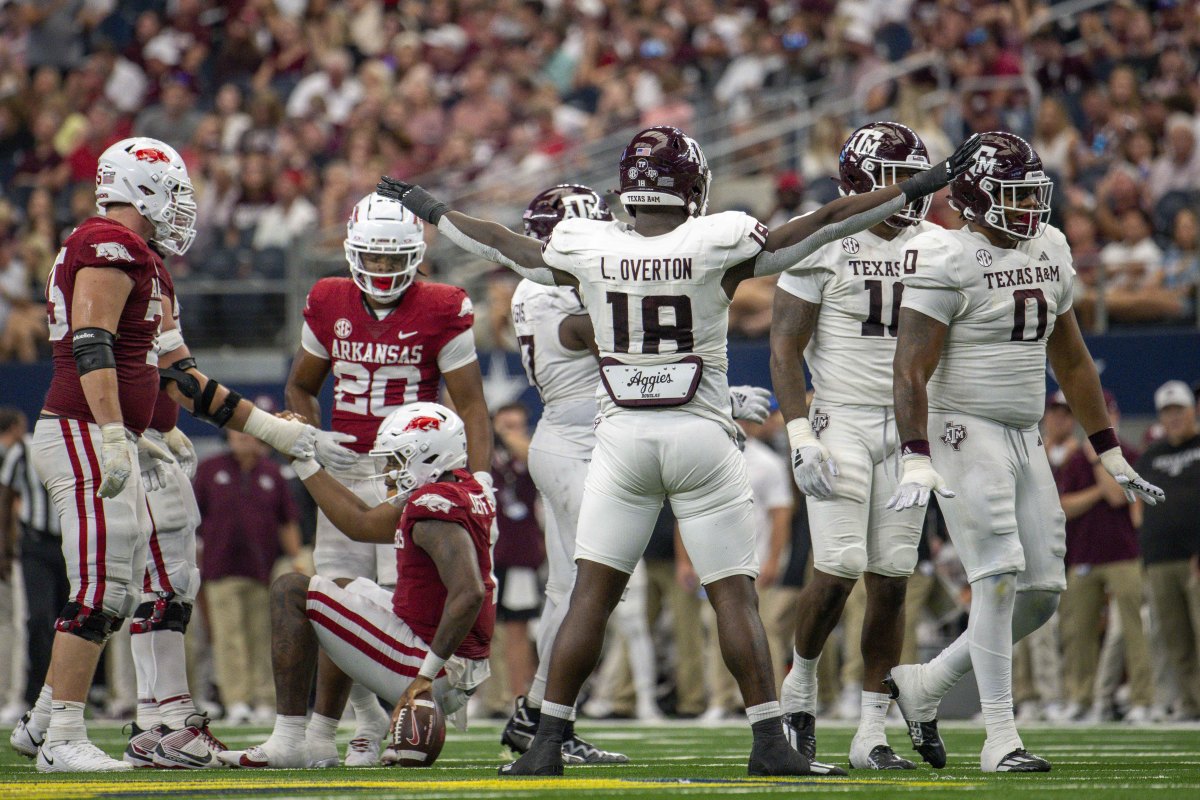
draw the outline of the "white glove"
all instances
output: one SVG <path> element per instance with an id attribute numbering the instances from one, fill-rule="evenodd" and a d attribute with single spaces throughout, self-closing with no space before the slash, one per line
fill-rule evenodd
<path id="1" fill-rule="evenodd" d="M 100 458 L 101 470 L 101 482 L 96 493 L 100 498 L 111 498 L 117 496 L 123 489 L 132 471 L 132 465 L 127 434 L 123 422 L 106 423 L 100 427 L 102 438 Z"/>
<path id="2" fill-rule="evenodd" d="M 163 434 L 166 445 L 183 471 L 190 480 L 195 477 L 197 462 L 196 452 L 189 438 L 176 427 Z"/>
<path id="3" fill-rule="evenodd" d="M 315 447 L 317 459 L 323 467 L 338 470 L 347 470 L 352 468 L 358 463 L 358 454 L 340 445 L 344 443 L 355 442 L 357 437 L 349 434 L 324 431 L 318 431 Z"/>
<path id="4" fill-rule="evenodd" d="M 903 457 L 903 470 L 899 485 L 886 505 L 887 508 L 899 511 L 915 506 L 923 507 L 927 505 L 932 490 L 939 495 L 946 498 L 954 498 L 957 494 L 948 488 L 944 480 L 933 467 L 930 456 L 911 454 Z"/>
<path id="5" fill-rule="evenodd" d="M 478 481 L 483 488 L 491 501 L 495 506 L 495 500 L 494 481 L 492 475 L 486 471 L 473 472 L 473 477 Z"/>
<path id="6" fill-rule="evenodd" d="M 152 441 L 143 436 L 137 440 L 139 467 L 144 487 L 146 492 L 152 492 L 164 488 L 167 484 L 167 472 L 165 468 L 166 464 L 175 463 L 171 454 Z"/>
<path id="7" fill-rule="evenodd" d="M 1145 481 L 1131 466 L 1124 457 L 1119 447 L 1113 447 L 1100 454 L 1099 458 L 1103 467 L 1124 490 L 1127 499 L 1131 504 L 1138 496 L 1148 505 L 1154 506 L 1159 502 L 1165 501 L 1165 494 L 1162 489 Z"/>
<path id="8" fill-rule="evenodd" d="M 296 459 L 309 459 L 315 457 L 317 437 L 321 432 L 311 425 L 294 420 L 279 418 L 254 406 L 243 428 L 243 432 L 255 437 L 284 454 Z"/>
<path id="9" fill-rule="evenodd" d="M 764 388 L 748 386 L 732 386 L 729 388 L 732 418 L 761 423 L 765 421 L 770 412 L 770 391 Z"/>
<path id="10" fill-rule="evenodd" d="M 787 425 L 788 438 L 791 446 L 791 460 L 794 479 L 801 491 L 807 496 L 825 500 L 833 495 L 833 480 L 838 474 L 837 465 L 830 455 L 829 451 L 813 434 L 809 420 L 805 417 L 790 421 Z"/>

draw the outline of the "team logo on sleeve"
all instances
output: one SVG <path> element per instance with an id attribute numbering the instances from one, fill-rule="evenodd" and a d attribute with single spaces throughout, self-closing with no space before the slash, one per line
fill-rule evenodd
<path id="1" fill-rule="evenodd" d="M 343 317 L 338 319 L 335 323 L 334 328 L 334 332 L 337 337 L 344 339 L 350 336 L 352 332 L 352 327 L 351 323 L 348 319 Z"/>
<path id="2" fill-rule="evenodd" d="M 819 439 L 821 431 L 828 427 L 829 423 L 829 415 L 815 408 L 810 423 L 813 434 Z"/>
<path id="3" fill-rule="evenodd" d="M 854 255 L 860 251 L 861 247 L 859 241 L 852 237 L 845 237 L 841 243 L 844 250 L 847 254 Z"/>
<path id="4" fill-rule="evenodd" d="M 97 258 L 103 258 L 111 262 L 133 262 L 133 258 L 126 247 L 122 244 L 114 242 L 92 244 Z"/>
<path id="5" fill-rule="evenodd" d="M 452 501 L 437 494 L 427 493 L 410 502 L 415 505 L 423 507 L 435 513 L 447 513 L 452 509 L 453 505 Z"/>
<path id="6" fill-rule="evenodd" d="M 945 430 L 943 434 L 940 438 L 945 444 L 949 445 L 956 451 L 958 451 L 962 442 L 967 438 L 967 431 L 964 425 L 948 421 L 945 425 Z"/>

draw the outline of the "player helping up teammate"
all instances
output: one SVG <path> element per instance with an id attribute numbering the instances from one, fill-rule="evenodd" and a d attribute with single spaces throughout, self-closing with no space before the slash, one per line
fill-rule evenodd
<path id="1" fill-rule="evenodd" d="M 506 775 L 561 774 L 562 746 L 579 688 L 596 664 L 606 622 L 646 544 L 664 496 L 671 498 L 684 542 L 716 612 L 722 653 L 741 690 L 755 737 L 748 766 L 751 774 L 809 774 L 836 770 L 815 764 L 791 748 L 784 737 L 765 635 L 757 613 L 753 578 L 757 572 L 750 492 L 744 461 L 737 449 L 726 380 L 728 305 L 742 279 L 781 272 L 828 242 L 867 228 L 944 185 L 968 165 L 978 143 L 971 139 L 949 159 L 892 187 L 841 199 L 770 232 L 754 218 L 734 211 L 705 217 L 711 174 L 698 144 L 675 128 L 659 127 L 641 131 L 624 151 L 619 166 L 623 201 L 635 216 L 635 226 L 580 218 L 560 223 L 546 244 L 449 209 L 420 187 L 385 177 L 378 187 L 459 244 L 538 282 L 576 286 L 593 323 L 605 390 L 579 517 L 576 585 L 550 659 L 550 677 L 537 734 L 527 754 L 501 771 Z"/>

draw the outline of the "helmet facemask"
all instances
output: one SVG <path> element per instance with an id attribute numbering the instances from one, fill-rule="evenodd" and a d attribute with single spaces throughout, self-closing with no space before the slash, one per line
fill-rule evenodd
<path id="1" fill-rule="evenodd" d="M 365 293 L 378 300 L 388 302 L 400 297 L 415 279 L 417 269 L 424 257 L 426 246 L 424 242 L 403 244 L 398 241 L 387 243 L 375 241 L 368 244 L 360 243 L 347 239 L 345 243 L 345 252 L 352 278 L 357 286 Z M 376 263 L 368 265 L 366 259 Z"/>
<path id="2" fill-rule="evenodd" d="M 1044 224 L 1051 212 L 1050 203 L 1053 185 L 1050 179 L 1041 172 L 1029 172 L 1023 180 L 1010 181 L 985 178 L 980 180 L 980 187 L 991 198 L 991 205 L 981 221 L 990 227 L 997 229 L 1018 240 L 1030 240 L 1039 237 L 1044 229 Z"/>
<path id="3" fill-rule="evenodd" d="M 870 185 L 866 191 L 873 191 L 898 184 L 918 173 L 930 169 L 928 160 L 915 154 L 910 161 L 878 160 L 862 162 L 862 173 L 870 178 Z M 925 219 L 931 207 L 932 195 L 927 195 L 904 206 L 900 211 L 884 220 L 889 226 L 900 229 L 917 225 Z M 854 191 L 847 191 L 844 184 L 838 187 L 843 196 L 859 193 Z M 864 183 L 860 178 L 859 183 Z"/>
<path id="4" fill-rule="evenodd" d="M 163 180 L 170 199 L 159 212 L 149 217 L 155 228 L 155 233 L 151 240 L 169 253 L 181 256 L 188 251 L 196 235 L 197 207 L 193 188 L 190 183 L 183 182 L 170 175 L 166 175 Z"/>

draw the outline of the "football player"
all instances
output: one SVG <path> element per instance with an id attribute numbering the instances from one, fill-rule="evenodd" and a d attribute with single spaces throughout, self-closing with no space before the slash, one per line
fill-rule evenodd
<path id="1" fill-rule="evenodd" d="M 562 774 L 561 746 L 579 688 L 596 664 L 607 620 L 643 552 L 665 496 L 679 519 L 681 537 L 716 613 L 722 652 L 740 687 L 754 735 L 748 770 L 752 775 L 832 773 L 838 769 L 814 764 L 787 744 L 753 581 L 757 572 L 751 495 L 744 460 L 736 447 L 726 374 L 728 305 L 740 281 L 781 272 L 827 242 L 871 226 L 939 188 L 968 163 L 973 141 L 946 161 L 893 187 L 841 199 L 770 232 L 755 219 L 738 211 L 705 216 L 711 175 L 699 144 L 674 127 L 652 127 L 636 134 L 619 163 L 622 200 L 635 216 L 635 225 L 579 218 L 560 222 L 546 244 L 452 210 L 420 187 L 384 177 L 377 190 L 395 198 L 461 246 L 503 264 L 532 280 L 576 287 L 593 323 L 604 389 L 594 449 L 580 509 L 576 549 L 577 581 L 551 657 L 549 681 L 537 734 L 527 754 L 501 770 L 503 775 Z"/>
<path id="2" fill-rule="evenodd" d="M 1165 499 L 1162 490 L 1141 479 L 1124 458 L 1109 419 L 1096 370 L 1071 309 L 1074 274 L 1070 250 L 1063 234 L 1046 222 L 1052 186 L 1035 151 L 1021 138 L 1008 132 L 988 132 L 969 169 L 951 182 L 951 203 L 968 224 L 959 230 L 932 229 L 910 240 L 914 268 L 905 271 L 894 372 L 895 409 L 902 448 L 903 473 L 888 507 L 901 511 L 926 504 L 932 491 L 947 499 L 938 503 L 973 590 L 968 630 L 928 664 L 896 666 L 886 682 L 906 718 L 914 747 L 935 769 L 945 765 L 946 754 L 936 726 L 938 703 L 947 690 L 972 668 L 975 672 L 987 736 L 979 760 L 984 772 L 1042 772 L 1050 770 L 1048 761 L 1025 750 L 1014 721 L 1011 674 L 1012 644 L 1049 620 L 1065 587 L 1065 520 L 1038 427 L 1043 410 L 1047 358 L 1061 389 L 1097 453 L 1099 463 L 1134 497 L 1152 505 Z M 953 491 L 941 475 L 952 476 Z"/>
<path id="3" fill-rule="evenodd" d="M 32 459 L 59 513 L 72 596 L 59 617 L 50 668 L 35 708 L 18 723 L 9 740 L 16 751 L 36 759 L 39 772 L 119 771 L 133 766 L 105 755 L 88 740 L 83 720 L 84 703 L 102 648 L 112 632 L 134 613 L 141 599 L 150 524 L 142 481 L 128 482 L 141 448 L 152 459 L 171 461 L 170 453 L 140 436 L 151 422 L 160 382 L 157 341 L 163 320 L 163 253 L 184 254 L 193 240 L 196 211 L 193 190 L 181 157 L 159 140 L 142 137 L 117 141 L 99 157 L 95 192 L 99 214 L 83 222 L 65 241 L 47 282 L 47 310 L 55 357 L 54 375 L 33 438 Z M 301 457 L 314 452 L 317 430 L 301 423 L 277 419 L 256 409 L 212 380 L 186 395 L 190 407 L 195 396 L 197 413 L 255 435 L 281 450 Z"/>
<path id="4" fill-rule="evenodd" d="M 368 453 L 383 419 L 400 407 L 418 401 L 437 401 L 442 379 L 466 429 L 470 467 L 484 487 L 492 488 L 490 469 L 492 434 L 474 342 L 472 303 L 463 289 L 448 285 L 414 280 L 426 250 L 423 223 L 395 201 L 372 193 L 358 202 L 350 215 L 344 247 L 351 276 L 320 279 L 312 288 L 306 302 L 301 340 L 285 389 L 287 408 L 313 421 L 321 419 L 317 397 L 330 372 L 335 377 L 332 430 L 353 438 L 344 445 L 323 446 L 316 456 L 329 472 L 372 506 L 380 500 L 372 474 L 376 471 Z M 363 576 L 388 588 L 396 584 L 395 559 L 391 546 L 351 540 L 319 510 L 314 557 L 317 574 L 344 583 Z M 379 762 L 380 742 L 390 723 L 374 695 L 357 685 L 350 694 L 357 727 L 347 750 L 346 766 L 369 766 Z M 319 741 L 315 734 L 311 743 L 314 759 L 337 765 L 337 756 L 332 739 Z M 328 662 L 322 658 L 321 676 Z"/>
<path id="5" fill-rule="evenodd" d="M 814 576 L 798 598 L 793 665 L 781 689 L 785 729 L 793 745 L 813 759 L 816 751 L 815 726 L 818 658 L 858 579 L 864 577 L 868 600 L 861 644 L 864 666 L 861 717 L 849 750 L 853 768 L 912 769 L 915 764 L 896 755 L 885 739 L 885 717 L 891 702 L 881 682 L 899 658 L 904 632 L 903 612 L 906 583 L 915 566 L 924 514 L 920 508 L 895 514 L 884 509 L 897 481 L 894 456 L 898 447 L 892 405 L 891 374 L 903 273 L 914 265 L 908 241 L 934 226 L 924 220 L 932 197 L 926 196 L 867 230 L 824 246 L 779 277 L 770 339 L 772 378 L 790 438 L 794 479 L 806 497 L 814 553 Z M 895 122 L 872 122 L 852 132 L 839 153 L 839 189 L 843 195 L 854 195 L 893 185 L 931 166 L 925 145 L 912 130 Z M 811 369 L 815 391 L 811 410 L 806 400 L 804 362 Z"/>
<path id="6" fill-rule="evenodd" d="M 526 375 L 541 397 L 544 409 L 530 444 L 529 469 L 543 499 L 548 573 L 544 606 L 536 636 L 539 665 L 527 697 L 517 699 L 515 711 L 502 733 L 501 743 L 519 754 L 527 750 L 537 731 L 554 640 L 567 609 L 567 603 L 575 578 L 574 555 L 579 514 L 587 468 L 595 442 L 594 430 L 600 374 L 592 323 L 576 289 L 566 286 L 545 286 L 524 278 L 512 298 L 512 315 Z M 568 184 L 549 188 L 535 196 L 523 214 L 524 234 L 546 243 L 561 220 L 578 218 L 608 221 L 615 219 L 601 196 L 587 186 Z M 572 723 L 563 736 L 563 758 L 568 763 L 625 763 L 628 757 L 599 749 L 577 736 Z M 754 387 L 731 388 L 732 416 L 762 421 L 768 413 L 769 393 Z"/>
<path id="7" fill-rule="evenodd" d="M 399 708 L 430 689 L 445 715 L 455 715 L 489 674 L 489 648 L 495 620 L 490 533 L 495 514 L 493 494 L 465 469 L 468 457 L 464 423 L 453 411 L 434 403 L 415 402 L 393 411 L 382 423 L 370 455 L 385 464 L 383 474 L 371 476 L 386 483 L 387 500 L 373 508 L 313 460 L 293 462 L 297 474 L 333 524 L 356 541 L 390 545 L 399 579 L 392 593 L 361 576 L 345 586 L 323 576 L 285 575 L 272 586 L 272 642 L 277 711 L 274 731 L 264 744 L 241 751 L 226 751 L 217 756 L 230 766 L 254 768 L 298 768 L 312 765 L 306 744 L 306 713 L 319 650 L 329 658 L 341 695 L 318 697 L 312 724 L 335 729 L 352 679 Z"/>

